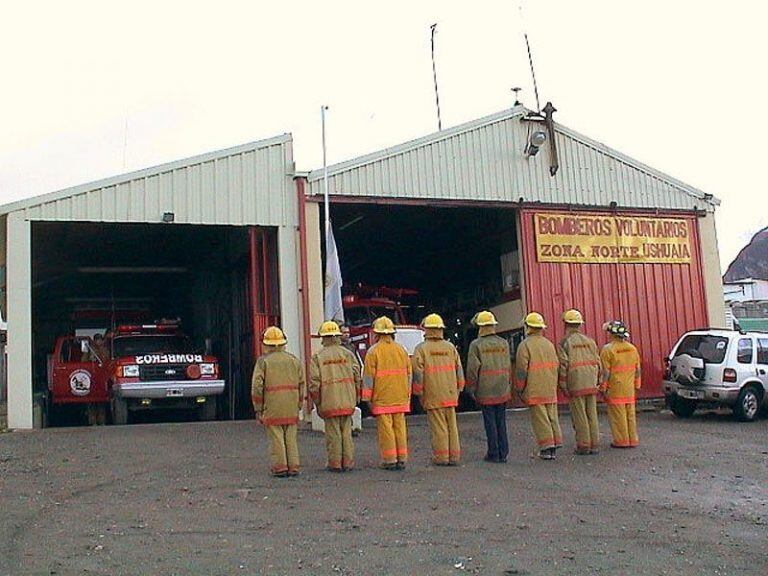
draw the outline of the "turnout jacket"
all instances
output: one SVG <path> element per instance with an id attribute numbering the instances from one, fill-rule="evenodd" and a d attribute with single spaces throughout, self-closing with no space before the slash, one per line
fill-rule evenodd
<path id="1" fill-rule="evenodd" d="M 311 358 L 310 371 L 309 391 L 313 400 L 317 406 L 319 415 L 323 418 L 352 415 L 361 397 L 361 371 L 359 363 L 354 354 L 340 344 L 335 343 L 325 346 Z"/>
<path id="2" fill-rule="evenodd" d="M 439 408 L 457 407 L 459 394 L 465 385 L 464 373 L 458 352 L 454 345 L 443 339 L 428 339 L 417 346 L 412 359 L 413 375 L 413 393 L 420 396 L 422 407 L 427 410 Z"/>
<path id="3" fill-rule="evenodd" d="M 482 405 L 491 405 L 504 404 L 511 399 L 511 384 L 512 380 L 510 348 L 508 342 L 502 338 L 493 334 L 479 337 L 471 342 L 468 353 L 467 366 L 467 388 L 474 393 L 477 404 Z"/>
<path id="4" fill-rule="evenodd" d="M 278 348 L 258 358 L 254 370 L 252 378 L 252 401 L 256 414 L 264 425 L 269 426 L 289 425 L 298 423 L 298 412 L 306 395 L 304 369 L 300 361 L 290 353 Z"/>
<path id="5" fill-rule="evenodd" d="M 391 336 L 385 335 L 380 337 L 377 343 L 368 350 L 364 363 L 362 399 L 371 402 L 371 410 L 374 415 L 410 412 L 410 403 L 412 368 L 408 353 L 404 347 L 394 341 Z"/>
<path id="6" fill-rule="evenodd" d="M 601 364 L 600 356 L 595 341 L 577 330 L 569 330 L 558 346 L 559 368 L 559 378 L 558 383 L 560 387 L 573 397 L 595 394 L 598 392 Z"/>
<path id="7" fill-rule="evenodd" d="M 607 404 L 630 404 L 635 402 L 635 391 L 641 387 L 641 361 L 640 356 L 635 346 L 629 342 L 622 340 L 613 340 L 604 346 L 600 354 L 603 368 L 602 375 L 601 389 L 605 394 Z"/>
<path id="8" fill-rule="evenodd" d="M 531 405 L 549 404 L 557 402 L 558 370 L 559 362 L 554 345 L 541 334 L 531 334 L 518 346 L 516 357 L 516 373 L 517 387 L 522 393 L 526 404 Z"/>

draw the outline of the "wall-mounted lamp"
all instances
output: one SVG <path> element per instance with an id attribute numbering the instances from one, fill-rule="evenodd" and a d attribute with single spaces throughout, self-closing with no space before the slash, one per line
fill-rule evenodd
<path id="1" fill-rule="evenodd" d="M 175 214 L 172 212 L 165 212 L 162 217 L 162 222 L 165 223 L 173 223 L 175 220 Z"/>
<path id="2" fill-rule="evenodd" d="M 530 135 L 528 143 L 525 150 L 525 154 L 530 157 L 535 156 L 546 141 L 547 140 L 547 136 L 545 132 L 540 130 L 534 132 Z"/>

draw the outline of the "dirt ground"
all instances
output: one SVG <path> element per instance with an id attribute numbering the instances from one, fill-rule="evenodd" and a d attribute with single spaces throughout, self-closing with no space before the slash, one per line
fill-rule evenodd
<path id="1" fill-rule="evenodd" d="M 480 414 L 460 415 L 464 462 L 459 468 L 435 468 L 429 465 L 428 433 L 423 416 L 409 420 L 412 459 L 404 473 L 377 470 L 374 422 L 368 420 L 357 442 L 359 470 L 343 476 L 325 472 L 323 436 L 307 431 L 299 435 L 304 473 L 297 479 L 269 478 L 265 435 L 255 422 L 146 424 L 123 427 L 72 428 L 0 435 L 0 574 L 164 574 L 405 574 L 626 574 L 723 575 L 768 573 L 768 418 L 746 425 L 714 412 L 679 421 L 666 412 L 640 414 L 641 447 L 633 451 L 605 449 L 598 456 L 574 457 L 569 416 L 561 415 L 567 444 L 555 463 L 532 459 L 533 445 L 526 412 L 508 412 L 511 451 L 508 465 L 483 463 L 484 439 Z"/>

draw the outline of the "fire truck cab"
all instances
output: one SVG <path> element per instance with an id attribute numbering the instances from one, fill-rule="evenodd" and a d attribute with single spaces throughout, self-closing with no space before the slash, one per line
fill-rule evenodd
<path id="1" fill-rule="evenodd" d="M 72 404 L 84 404 L 92 408 L 109 406 L 113 424 L 127 424 L 133 411 L 161 408 L 185 408 L 198 410 L 201 420 L 211 420 L 216 418 L 216 397 L 224 391 L 225 381 L 219 378 L 219 364 L 217 358 L 197 352 L 192 343 L 181 331 L 177 323 L 161 322 L 156 324 L 122 325 L 105 335 L 104 346 L 96 347 L 91 337 L 65 336 L 57 339 L 54 351 L 49 360 L 48 373 L 49 409 L 55 410 L 57 405 Z"/>

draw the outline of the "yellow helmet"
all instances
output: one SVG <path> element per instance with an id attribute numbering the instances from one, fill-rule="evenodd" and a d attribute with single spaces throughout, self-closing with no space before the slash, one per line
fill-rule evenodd
<path id="1" fill-rule="evenodd" d="M 497 320 L 492 312 L 484 310 L 476 314 L 474 318 L 474 322 L 476 326 L 494 326 L 498 324 Z"/>
<path id="2" fill-rule="evenodd" d="M 580 311 L 576 309 L 570 309 L 563 313 L 562 319 L 565 323 L 579 325 L 584 323 L 583 317 Z"/>
<path id="3" fill-rule="evenodd" d="M 341 336 L 342 334 L 341 330 L 339 326 L 336 322 L 332 321 L 326 321 L 321 324 L 319 331 L 319 336 L 323 337 L 330 336 Z"/>
<path id="4" fill-rule="evenodd" d="M 263 344 L 270 346 L 277 346 L 286 344 L 287 341 L 283 332 L 279 327 L 274 326 L 270 326 L 264 331 L 263 336 Z"/>
<path id="5" fill-rule="evenodd" d="M 444 329 L 445 325 L 442 318 L 437 313 L 433 313 L 428 315 L 423 319 L 421 324 L 423 328 L 430 329 Z"/>
<path id="6" fill-rule="evenodd" d="M 539 313 L 535 312 L 530 312 L 525 318 L 525 323 L 528 327 L 535 328 L 543 329 L 547 327 L 544 320 L 543 316 Z"/>
<path id="7" fill-rule="evenodd" d="M 383 316 L 376 319 L 373 324 L 373 331 L 378 334 L 395 334 L 395 328 L 394 324 L 391 319 L 385 316 Z"/>

